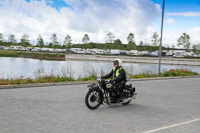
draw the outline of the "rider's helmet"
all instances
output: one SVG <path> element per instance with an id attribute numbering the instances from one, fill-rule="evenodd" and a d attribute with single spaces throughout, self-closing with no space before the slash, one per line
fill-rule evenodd
<path id="1" fill-rule="evenodd" d="M 114 62 L 118 62 L 118 65 L 121 66 L 122 66 L 122 60 L 117 58 L 112 61 Z"/>

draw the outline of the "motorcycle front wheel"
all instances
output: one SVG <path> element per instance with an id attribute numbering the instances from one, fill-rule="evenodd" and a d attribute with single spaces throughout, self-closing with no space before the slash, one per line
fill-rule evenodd
<path id="1" fill-rule="evenodd" d="M 85 97 L 85 103 L 88 108 L 92 110 L 95 109 L 97 109 L 100 105 L 102 103 L 102 99 L 103 100 L 101 95 L 102 95 L 100 90 L 96 88 L 91 88 L 93 89 L 90 89 L 87 93 Z"/>

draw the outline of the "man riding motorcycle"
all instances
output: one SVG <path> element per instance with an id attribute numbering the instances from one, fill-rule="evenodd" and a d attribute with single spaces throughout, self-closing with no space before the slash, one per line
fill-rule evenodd
<path id="1" fill-rule="evenodd" d="M 102 76 L 103 79 L 112 78 L 110 81 L 113 85 L 113 86 L 117 93 L 119 100 L 121 100 L 120 97 L 120 93 L 121 95 L 124 87 L 125 87 L 125 83 L 127 82 L 126 78 L 126 74 L 125 70 L 122 66 L 122 62 L 121 59 L 114 59 L 113 62 L 114 67 L 109 74 L 108 74 L 104 76 Z"/>

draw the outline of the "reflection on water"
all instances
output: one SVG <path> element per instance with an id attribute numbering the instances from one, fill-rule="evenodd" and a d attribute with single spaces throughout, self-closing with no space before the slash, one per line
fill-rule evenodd
<path id="1" fill-rule="evenodd" d="M 57 74 L 61 73 L 62 69 L 70 69 L 74 72 L 73 77 L 77 79 L 77 78 L 81 76 L 82 77 L 87 76 L 93 71 L 97 72 L 97 74 L 101 74 L 102 70 L 105 73 L 109 73 L 113 67 L 113 66 L 112 62 L 105 62 L 85 61 L 76 61 L 72 60 L 64 61 L 51 61 L 35 59 L 23 58 L 16 58 L 0 57 L 0 78 L 9 78 L 24 76 L 24 78 L 30 77 L 31 78 L 35 78 L 37 77 L 33 74 L 39 69 L 44 68 L 46 74 L 52 73 Z M 127 70 L 129 73 L 134 74 L 138 74 L 143 72 L 147 70 L 149 70 L 153 73 L 157 74 L 158 72 L 158 65 L 156 64 L 151 64 L 127 63 L 123 63 L 123 65 Z M 191 66 L 167 65 L 162 65 L 161 67 L 161 71 L 166 70 L 179 68 L 183 69 L 187 68 L 197 72 L 200 73 L 200 67 Z"/>

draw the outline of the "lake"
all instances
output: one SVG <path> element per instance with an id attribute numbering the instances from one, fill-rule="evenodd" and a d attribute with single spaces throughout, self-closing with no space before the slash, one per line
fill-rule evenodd
<path id="1" fill-rule="evenodd" d="M 109 73 L 113 67 L 113 63 L 112 62 L 108 62 L 86 61 L 74 60 L 60 61 L 44 60 L 25 58 L 18 58 L 4 57 L 0 57 L 0 78 L 9 79 L 11 78 L 23 76 L 23 78 L 36 78 L 39 76 L 38 74 L 38 70 L 41 71 L 40 76 L 46 74 L 51 74 L 53 73 L 55 75 L 60 74 L 58 75 L 66 74 L 70 75 L 70 74 L 76 79 L 79 77 L 83 77 L 87 76 L 94 71 L 98 74 L 105 73 Z M 123 63 L 123 65 L 130 74 L 137 74 L 141 73 L 145 71 L 150 71 L 153 73 L 157 74 L 158 72 L 158 65 L 156 64 L 151 64 L 129 63 Z M 162 65 L 161 68 L 161 72 L 164 70 L 175 69 L 177 68 L 182 69 L 190 69 L 193 71 L 200 73 L 200 67 L 192 66 L 170 65 Z"/>

